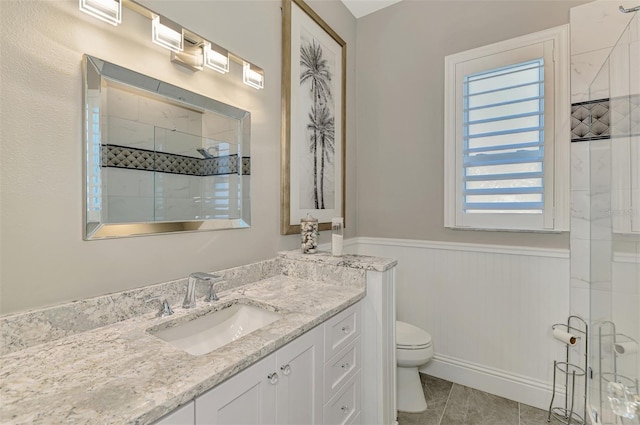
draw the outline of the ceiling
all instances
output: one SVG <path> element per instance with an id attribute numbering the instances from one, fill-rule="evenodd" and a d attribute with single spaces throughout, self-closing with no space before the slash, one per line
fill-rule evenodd
<path id="1" fill-rule="evenodd" d="M 356 19 L 369 14 L 398 2 L 402 0 L 342 0 L 342 1 L 355 17 Z"/>

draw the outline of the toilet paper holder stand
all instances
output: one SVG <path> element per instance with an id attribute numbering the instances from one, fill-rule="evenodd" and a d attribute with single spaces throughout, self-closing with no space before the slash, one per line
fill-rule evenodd
<path id="1" fill-rule="evenodd" d="M 617 332 L 615 323 L 611 321 L 603 321 L 598 328 L 598 348 L 599 346 L 598 367 L 599 378 L 598 382 L 600 415 L 603 411 L 603 399 L 605 399 L 609 383 L 614 382 L 623 383 L 627 388 L 640 394 L 640 389 L 638 380 L 618 373 L 617 359 L 621 354 L 617 352 L 616 347 L 619 342 L 630 342 L 638 346 L 638 342 L 628 335 Z M 610 347 L 612 354 L 612 372 L 603 372 L 603 359 L 606 355 L 605 348 Z M 610 341 L 606 340 L 611 337 Z M 609 327 L 609 331 L 605 330 Z"/>
<path id="2" fill-rule="evenodd" d="M 568 318 L 566 323 L 559 323 L 552 325 L 552 331 L 559 327 L 563 327 L 570 338 L 569 341 L 561 340 L 566 346 L 566 360 L 561 362 L 554 359 L 553 388 L 552 397 L 548 411 L 547 422 L 550 422 L 552 417 L 564 424 L 569 425 L 583 425 L 586 423 L 588 379 L 586 379 L 586 374 L 588 362 L 588 325 L 586 321 L 579 316 L 571 315 Z M 583 396 L 584 402 L 584 410 L 582 416 L 574 412 L 575 400 L 575 391 L 576 377 L 585 376 L 584 392 Z M 564 390 L 565 388 L 564 406 L 553 407 L 556 391 L 556 380 L 558 371 L 564 374 Z M 571 347 L 577 347 L 579 353 L 581 350 L 584 354 L 584 360 L 578 364 L 571 362 Z M 569 391 L 569 385 L 571 385 L 571 391 Z"/>

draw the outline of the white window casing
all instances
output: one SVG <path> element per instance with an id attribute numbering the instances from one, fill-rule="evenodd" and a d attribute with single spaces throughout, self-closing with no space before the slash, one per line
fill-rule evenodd
<path id="1" fill-rule="evenodd" d="M 445 227 L 475 229 L 559 232 L 569 229 L 569 192 L 570 112 L 568 26 L 566 25 L 452 55 L 445 57 Z"/>

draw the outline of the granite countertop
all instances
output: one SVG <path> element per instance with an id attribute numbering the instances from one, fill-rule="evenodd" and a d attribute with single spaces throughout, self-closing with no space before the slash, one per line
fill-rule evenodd
<path id="1" fill-rule="evenodd" d="M 397 266 L 397 260 L 393 259 L 353 254 L 344 254 L 340 256 L 333 256 L 330 252 L 322 251 L 312 254 L 304 254 L 299 250 L 285 251 L 277 253 L 281 259 L 294 260 L 300 262 L 306 262 L 321 265 L 325 265 L 355 269 L 383 272 Z"/>
<path id="2" fill-rule="evenodd" d="M 343 285 L 338 282 L 317 281 L 281 274 L 219 293 L 220 300 L 209 305 L 201 301 L 195 309 L 174 308 L 175 315 L 158 319 L 153 313 L 147 314 L 17 351 L 0 357 L 0 418 L 2 423 L 13 424 L 146 424 L 151 423 L 199 395 L 366 296 L 364 286 Z M 175 321 L 185 321 L 235 303 L 248 303 L 279 312 L 284 318 L 208 354 L 194 356 L 180 350 L 145 331 Z M 338 261 L 317 257 L 313 261 Z"/>

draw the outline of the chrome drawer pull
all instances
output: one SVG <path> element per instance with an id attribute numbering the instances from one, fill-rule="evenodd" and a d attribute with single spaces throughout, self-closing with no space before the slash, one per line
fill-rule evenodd
<path id="1" fill-rule="evenodd" d="M 343 370 L 347 370 L 349 367 L 350 366 L 348 362 L 343 364 L 342 363 L 341 367 Z"/>
<path id="2" fill-rule="evenodd" d="M 277 373 L 275 372 L 272 373 L 267 376 L 267 377 L 270 383 L 273 385 L 277 384 L 279 378 Z"/>
<path id="3" fill-rule="evenodd" d="M 348 334 L 350 331 L 350 327 L 348 326 L 343 326 L 341 329 L 344 334 Z"/>
<path id="4" fill-rule="evenodd" d="M 347 414 L 349 411 L 350 410 L 348 406 L 344 405 L 341 408 L 341 412 L 342 410 L 343 414 Z"/>

